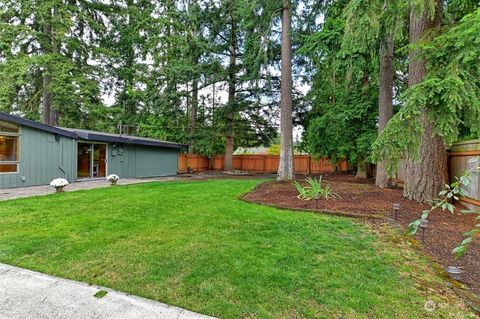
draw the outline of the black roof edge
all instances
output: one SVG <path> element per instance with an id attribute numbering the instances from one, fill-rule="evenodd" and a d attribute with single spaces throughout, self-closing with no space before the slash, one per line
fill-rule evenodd
<path id="1" fill-rule="evenodd" d="M 52 126 L 41 123 L 23 118 L 19 116 L 12 115 L 4 112 L 0 112 L 0 120 L 11 122 L 16 124 L 33 128 L 45 131 L 59 135 L 76 139 L 78 137 L 75 133 L 65 130 Z"/>
<path id="2" fill-rule="evenodd" d="M 79 132 L 78 136 L 81 139 L 93 141 L 105 142 L 116 143 L 130 144 L 150 146 L 165 147 L 175 148 L 179 149 L 188 147 L 188 145 L 183 144 L 171 143 L 159 141 L 153 141 L 145 140 L 140 138 L 130 137 L 114 136 L 98 134 L 89 133 L 85 133 Z"/>
<path id="3" fill-rule="evenodd" d="M 93 141 L 106 142 L 143 145 L 148 146 L 166 147 L 180 149 L 188 147 L 186 144 L 171 143 L 160 141 L 147 140 L 139 138 L 131 137 L 114 136 L 108 135 L 79 132 L 66 130 L 34 121 L 23 118 L 19 116 L 13 115 L 0 111 L 0 120 L 11 122 L 16 124 L 33 128 L 59 135 L 75 139 L 81 139 Z"/>

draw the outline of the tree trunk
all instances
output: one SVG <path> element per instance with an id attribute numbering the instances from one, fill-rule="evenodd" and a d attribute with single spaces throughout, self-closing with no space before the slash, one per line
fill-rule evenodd
<path id="1" fill-rule="evenodd" d="M 42 73 L 42 83 L 43 87 L 42 100 L 42 115 L 43 123 L 49 125 L 58 126 L 58 111 L 53 108 L 53 95 L 51 86 L 52 78 L 52 72 L 51 68 L 46 66 Z M 43 30 L 44 37 L 48 40 L 48 44 L 43 48 L 44 54 L 59 53 L 58 48 L 55 46 L 53 34 L 51 25 L 46 24 Z"/>
<path id="2" fill-rule="evenodd" d="M 368 165 L 366 161 L 362 159 L 360 161 L 360 158 L 357 162 L 357 171 L 355 177 L 356 178 L 368 178 Z"/>
<path id="3" fill-rule="evenodd" d="M 193 80 L 192 87 L 192 102 L 190 118 L 190 142 L 188 148 L 188 152 L 189 154 L 193 154 L 195 149 L 195 138 L 197 118 L 198 104 L 198 88 L 199 80 L 197 76 L 195 75 Z"/>
<path id="4" fill-rule="evenodd" d="M 122 122 L 126 127 L 121 128 L 123 133 L 127 135 L 131 135 L 134 133 L 135 115 L 137 111 L 137 99 L 133 93 L 135 89 L 135 52 L 133 40 L 129 38 L 130 34 L 135 27 L 132 15 L 128 14 L 128 22 L 125 28 L 126 34 L 122 35 L 124 44 L 122 48 L 122 58 L 125 62 L 125 68 L 122 73 L 121 77 L 123 77 L 124 86 L 120 96 L 124 97 L 121 101 L 123 108 L 124 114 Z M 127 3 L 127 7 L 130 8 L 134 6 L 134 1 L 128 0 Z"/>
<path id="5" fill-rule="evenodd" d="M 48 125 L 52 125 L 52 111 L 53 95 L 51 91 L 50 84 L 51 86 L 52 77 L 49 71 L 50 70 L 44 70 L 42 75 L 43 79 L 42 80 L 43 84 L 42 105 L 43 123 Z"/>
<path id="6" fill-rule="evenodd" d="M 394 45 L 393 34 L 387 34 L 383 40 L 380 51 L 380 63 L 379 86 L 379 112 L 378 133 L 380 133 L 384 128 L 393 115 L 393 90 L 394 68 Z M 388 177 L 385 160 L 384 160 L 377 163 L 376 172 L 376 179 L 375 184 L 379 187 L 385 188 L 391 186 L 391 179 Z"/>
<path id="7" fill-rule="evenodd" d="M 293 150 L 292 99 L 292 69 L 291 36 L 290 32 L 291 24 L 291 5 L 290 0 L 283 0 L 282 21 L 282 33 L 281 56 L 281 95 L 280 118 L 280 157 L 277 180 L 284 181 L 292 180 L 294 176 L 294 166 L 293 158 L 294 154 Z"/>
<path id="8" fill-rule="evenodd" d="M 407 157 L 406 178 L 406 182 L 404 190 L 404 196 L 410 199 L 420 202 L 427 202 L 436 196 L 448 180 L 447 163 L 447 155 L 445 146 L 441 137 L 434 135 L 433 129 L 434 125 L 427 115 L 427 110 L 423 109 L 420 116 L 420 121 L 424 131 L 419 148 L 418 161 L 411 157 Z M 421 16 L 412 10 L 410 14 L 410 43 L 416 43 L 432 28 L 439 26 L 441 22 L 441 14 L 442 4 L 441 0 L 437 0 L 434 18 L 432 20 L 426 12 Z M 409 88 L 423 81 L 426 71 L 426 62 L 418 57 L 418 50 L 411 50 L 409 56 Z"/>
<path id="9" fill-rule="evenodd" d="M 235 98 L 236 90 L 236 70 L 237 48 L 237 34 L 236 21 L 234 16 L 232 14 L 231 19 L 231 30 L 230 47 L 229 49 L 230 53 L 230 57 L 228 73 L 229 73 L 228 92 L 228 102 L 226 120 L 225 148 L 224 163 L 224 171 L 231 171 L 235 168 L 233 167 L 234 137 L 234 112 L 236 100 Z"/>

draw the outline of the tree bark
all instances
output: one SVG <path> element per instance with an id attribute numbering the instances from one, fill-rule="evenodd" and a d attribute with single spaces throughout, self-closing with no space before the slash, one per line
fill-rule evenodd
<path id="1" fill-rule="evenodd" d="M 420 117 L 420 121 L 424 131 L 420 143 L 418 160 L 410 156 L 407 158 L 406 177 L 406 182 L 404 190 L 404 196 L 410 199 L 420 202 L 427 202 L 436 196 L 448 180 L 446 147 L 441 137 L 435 135 L 433 131 L 434 125 L 428 117 L 426 109 L 422 109 Z M 421 39 L 431 29 L 440 26 L 441 20 L 442 3 L 441 0 L 437 0 L 434 18 L 432 20 L 426 12 L 421 15 L 412 10 L 410 14 L 410 43 L 415 43 Z M 424 78 L 426 71 L 426 61 L 419 58 L 417 50 L 411 50 L 409 56 L 409 88 L 421 82 Z"/>
<path id="2" fill-rule="evenodd" d="M 356 178 L 368 178 L 368 166 L 366 161 L 362 159 L 360 161 L 360 158 L 357 162 L 357 171 L 355 177 Z"/>
<path id="3" fill-rule="evenodd" d="M 125 34 L 123 34 L 121 43 L 123 43 L 121 48 L 122 52 L 122 58 L 125 62 L 125 66 L 121 75 L 123 82 L 123 90 L 120 95 L 123 108 L 123 117 L 122 122 L 125 127 L 121 129 L 123 134 L 130 135 L 134 133 L 135 129 L 134 130 L 135 121 L 134 117 L 137 112 L 137 98 L 132 93 L 135 89 L 135 51 L 132 39 L 130 38 L 130 33 L 135 27 L 133 20 L 133 16 L 129 14 L 128 17 L 128 22 L 125 28 Z M 134 5 L 134 0 L 127 0 L 127 8 L 132 8 Z"/>
<path id="4" fill-rule="evenodd" d="M 195 150 L 195 137 L 197 120 L 198 104 L 198 88 L 199 80 L 197 76 L 195 75 L 193 80 L 192 87 L 192 101 L 190 119 L 190 142 L 188 148 L 188 152 L 189 154 L 193 154 Z"/>
<path id="5" fill-rule="evenodd" d="M 52 79 L 52 75 L 50 74 L 49 70 L 45 70 L 43 71 L 42 80 L 43 85 L 42 104 L 42 110 L 43 120 L 42 118 L 43 123 L 48 125 L 52 125 L 52 111 L 53 95 L 51 91 L 51 87 L 50 87 Z"/>
<path id="6" fill-rule="evenodd" d="M 43 123 L 48 125 L 57 126 L 58 124 L 58 111 L 53 108 L 53 95 L 51 85 L 53 77 L 52 75 L 52 71 L 50 67 L 45 67 L 42 73 L 42 86 L 43 90 L 42 97 L 42 117 Z M 59 50 L 55 44 L 55 42 L 51 25 L 47 23 L 43 28 L 43 32 L 45 39 L 49 41 L 46 46 L 44 46 L 43 50 L 45 54 L 59 53 Z"/>
<path id="7" fill-rule="evenodd" d="M 291 24 L 291 0 L 283 0 L 282 21 L 282 33 L 281 56 L 281 95 L 280 118 L 280 157 L 277 180 L 286 181 L 294 179 L 293 142 L 292 107 L 292 88 L 293 84 L 292 77 L 292 67 L 291 36 L 290 32 Z"/>
<path id="8" fill-rule="evenodd" d="M 387 34 L 382 41 L 380 52 L 380 63 L 379 86 L 379 110 L 378 133 L 380 133 L 384 128 L 393 115 L 393 90 L 394 68 L 394 45 L 393 34 Z M 388 176 L 386 167 L 386 163 L 384 160 L 377 163 L 376 172 L 376 179 L 375 184 L 379 187 L 383 188 L 392 186 L 391 180 Z"/>
<path id="9" fill-rule="evenodd" d="M 237 26 L 235 17 L 232 14 L 231 19 L 231 30 L 230 45 L 229 49 L 230 53 L 230 58 L 228 72 L 229 76 L 228 87 L 228 102 L 226 118 L 225 148 L 224 163 L 224 171 L 231 171 L 234 169 L 233 164 L 234 140 L 234 130 L 233 126 L 234 122 L 234 111 L 236 100 L 236 76 L 237 44 Z"/>

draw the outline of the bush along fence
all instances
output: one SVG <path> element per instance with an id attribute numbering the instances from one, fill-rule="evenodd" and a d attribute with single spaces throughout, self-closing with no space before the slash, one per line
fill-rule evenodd
<path id="1" fill-rule="evenodd" d="M 233 158 L 234 169 L 244 171 L 260 173 L 276 173 L 279 165 L 279 155 L 235 155 Z M 343 161 L 334 166 L 328 159 L 321 159 L 317 160 L 308 155 L 294 155 L 294 166 L 296 174 L 315 174 L 339 171 L 348 171 L 348 165 L 347 161 Z M 193 154 L 180 154 L 178 166 L 180 173 L 187 173 L 189 168 L 194 172 L 210 170 L 223 171 L 223 155 L 217 155 L 210 158 L 203 155 Z"/>

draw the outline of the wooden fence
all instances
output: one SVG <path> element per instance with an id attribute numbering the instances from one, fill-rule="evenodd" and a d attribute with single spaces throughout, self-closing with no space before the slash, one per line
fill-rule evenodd
<path id="1" fill-rule="evenodd" d="M 480 162 L 480 140 L 469 140 L 471 141 L 458 142 L 453 144 L 448 153 L 449 157 L 449 162 L 448 160 L 450 182 L 454 182 L 456 178 L 462 176 L 464 172 L 470 169 L 473 164 L 468 161 L 475 157 Z M 475 175 L 470 177 L 470 185 L 465 190 L 467 197 L 461 198 L 461 200 L 466 207 L 473 209 L 480 207 L 480 175 Z M 401 158 L 397 172 L 397 178 L 396 178 L 398 185 L 403 186 L 406 176 L 406 158 Z"/>
<path id="2" fill-rule="evenodd" d="M 469 159 L 476 158 L 480 161 L 480 140 L 472 140 L 463 142 L 455 143 L 451 148 L 449 152 L 449 163 L 450 177 L 451 181 L 460 176 L 473 165 L 469 163 Z M 279 165 L 279 155 L 235 155 L 233 161 L 234 169 L 252 172 L 265 173 L 276 173 Z M 189 166 L 194 172 L 210 170 L 223 171 L 223 155 L 217 155 L 210 158 L 203 155 L 191 154 L 180 154 L 178 167 L 180 173 L 186 173 Z M 305 155 L 295 155 L 294 160 L 295 173 L 300 174 L 317 174 L 335 171 L 335 166 L 326 159 L 314 160 L 311 156 Z M 471 183 L 466 191 L 469 197 L 461 198 L 465 205 L 471 208 L 480 207 L 480 175 L 472 176 Z M 402 158 L 397 174 L 397 181 L 402 185 L 405 178 L 406 160 Z M 337 165 L 336 171 L 348 171 L 348 165 L 345 160 Z"/>
<path id="3" fill-rule="evenodd" d="M 466 171 L 472 168 L 473 163 L 468 162 L 475 158 L 480 161 L 480 140 L 471 140 L 469 141 L 455 143 L 450 149 L 449 156 L 449 168 L 451 181 L 455 181 L 455 177 L 459 177 Z M 474 209 L 480 205 L 480 175 L 473 175 L 470 180 L 470 185 L 465 190 L 468 197 L 461 199 L 468 208 Z"/>
<path id="4" fill-rule="evenodd" d="M 279 155 L 235 155 L 233 158 L 233 165 L 235 170 L 239 170 L 251 172 L 264 173 L 276 173 L 279 165 Z M 180 154 L 178 167 L 180 173 L 186 173 L 189 166 L 195 172 L 210 170 L 222 171 L 223 167 L 224 155 L 217 155 L 210 158 L 203 155 L 191 154 Z M 327 159 L 314 160 L 310 155 L 294 155 L 294 168 L 296 174 L 316 174 L 335 171 L 335 166 Z M 336 166 L 336 171 L 348 171 L 348 163 L 343 161 Z"/>

